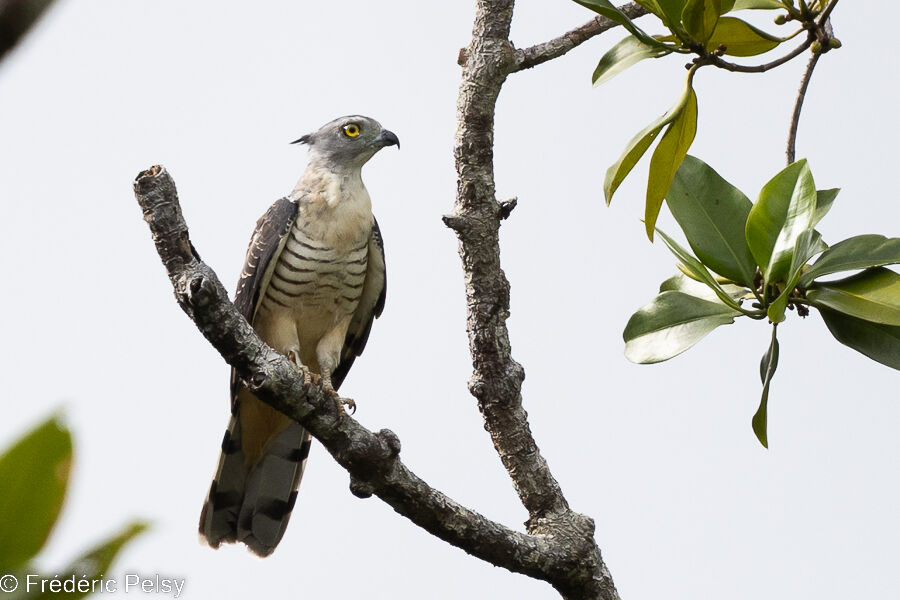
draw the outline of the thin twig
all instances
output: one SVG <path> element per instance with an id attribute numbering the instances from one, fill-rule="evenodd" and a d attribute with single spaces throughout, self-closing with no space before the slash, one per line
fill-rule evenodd
<path id="1" fill-rule="evenodd" d="M 802 76 L 790 123 L 786 151 L 787 165 L 792 164 L 796 158 L 796 141 L 800 117 L 806 94 L 812 75 L 821 55 L 829 50 L 830 40 L 833 34 L 831 30 L 830 15 L 839 0 L 832 0 L 818 17 L 815 30 L 810 32 L 810 43 L 814 40 L 819 41 L 821 48 L 814 52 L 810 59 Z"/>
<path id="2" fill-rule="evenodd" d="M 814 34 L 810 34 L 804 42 L 785 56 L 765 64 L 757 65 L 741 65 L 727 61 L 712 53 L 707 53 L 694 60 L 702 64 L 707 64 L 733 72 L 750 73 L 763 73 L 782 65 L 790 61 L 798 56 L 808 49 L 816 38 Z"/>
<path id="3" fill-rule="evenodd" d="M 540 64 L 561 56 L 588 40 L 620 24 L 604 16 L 598 16 L 587 23 L 560 36 L 549 41 L 523 49 L 517 49 L 515 55 L 515 65 L 512 72 L 528 69 Z M 636 3 L 632 2 L 617 8 L 632 20 L 648 13 L 646 9 Z"/>
<path id="4" fill-rule="evenodd" d="M 822 53 L 817 52 L 812 54 L 802 77 L 800 86 L 795 103 L 789 129 L 786 151 L 787 164 L 790 165 L 795 161 L 795 148 L 800 116 L 805 97 L 813 72 Z"/>
<path id="5" fill-rule="evenodd" d="M 709 64 L 732 72 L 753 73 L 762 73 L 787 63 L 804 52 L 817 40 L 823 45 L 823 50 L 828 51 L 828 41 L 831 35 L 828 18 L 839 0 L 832 0 L 815 21 L 811 20 L 803 23 L 808 30 L 807 39 L 800 45 L 783 57 L 761 65 L 741 65 L 724 60 L 716 53 L 707 51 L 701 47 L 698 51 L 701 55 L 693 62 L 701 64 Z"/>
<path id="6" fill-rule="evenodd" d="M 832 0 L 829 4 L 819 16 L 818 23 L 820 27 L 824 27 L 828 21 L 831 13 L 834 9 L 839 0 Z"/>

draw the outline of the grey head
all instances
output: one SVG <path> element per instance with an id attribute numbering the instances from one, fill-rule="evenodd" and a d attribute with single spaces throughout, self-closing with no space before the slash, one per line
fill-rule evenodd
<path id="1" fill-rule="evenodd" d="M 328 123 L 315 132 L 305 135 L 293 142 L 307 144 L 310 149 L 310 163 L 316 163 L 333 168 L 360 168 L 383 147 L 393 145 L 399 146 L 399 140 L 395 134 L 385 129 L 376 120 L 360 115 L 351 115 L 338 118 Z"/>

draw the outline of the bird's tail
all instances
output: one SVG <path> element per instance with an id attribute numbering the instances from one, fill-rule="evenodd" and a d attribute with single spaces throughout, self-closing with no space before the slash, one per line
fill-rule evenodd
<path id="1" fill-rule="evenodd" d="M 211 547 L 216 548 L 222 543 L 244 542 L 257 555 L 266 556 L 272 553 L 283 536 L 294 505 L 310 447 L 310 436 L 302 426 L 293 421 L 266 445 L 261 457 L 249 466 L 241 444 L 240 420 L 237 414 L 232 417 L 225 434 L 217 470 L 200 517 L 199 532 Z"/>

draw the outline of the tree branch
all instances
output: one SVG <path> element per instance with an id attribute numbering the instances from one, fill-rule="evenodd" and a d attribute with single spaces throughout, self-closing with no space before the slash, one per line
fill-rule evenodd
<path id="1" fill-rule="evenodd" d="M 800 115 L 812 74 L 822 53 L 817 52 L 812 54 L 802 77 L 800 86 L 794 107 L 790 124 L 786 152 L 787 164 L 790 165 L 795 161 L 795 151 Z"/>
<path id="2" fill-rule="evenodd" d="M 397 512 L 434 535 L 476 557 L 509 570 L 551 582 L 561 580 L 581 559 L 566 536 L 555 538 L 516 532 L 460 505 L 416 476 L 399 459 L 400 443 L 394 432 L 384 429 L 374 434 L 349 416 L 339 412 L 337 395 L 323 391 L 319 377 L 304 368 L 299 370 L 287 359 L 265 344 L 229 300 L 227 293 L 212 269 L 194 255 L 178 199 L 174 181 L 162 167 L 156 166 L 139 174 L 134 183 L 134 191 L 153 236 L 157 251 L 166 269 L 179 304 L 210 343 L 238 373 L 253 393 L 266 403 L 303 425 L 351 475 L 351 492 L 360 497 L 378 496 Z"/>
<path id="3" fill-rule="evenodd" d="M 520 389 L 524 374 L 522 367 L 512 359 L 508 333 L 505 323 L 509 313 L 509 284 L 500 266 L 499 232 L 500 206 L 494 195 L 493 166 L 493 126 L 495 103 L 501 87 L 514 65 L 514 50 L 507 38 L 513 7 L 513 0 L 482 0 L 479 4 L 472 41 L 468 49 L 459 95 L 457 140 L 455 154 L 458 177 L 457 201 L 454 214 L 444 221 L 457 232 L 466 280 L 466 290 L 469 310 L 467 321 L 474 371 L 468 387 L 477 400 L 496 448 L 532 521 L 568 510 L 568 505 L 531 435 L 521 401 Z"/>
<path id="4" fill-rule="evenodd" d="M 515 54 L 515 65 L 511 71 L 515 72 L 528 69 L 563 55 L 591 38 L 619 25 L 615 21 L 603 16 L 598 16 L 587 23 L 552 40 L 523 49 L 516 49 Z M 648 13 L 648 11 L 638 4 L 632 2 L 617 8 L 632 20 Z"/>
<path id="5" fill-rule="evenodd" d="M 839 0 L 832 0 L 818 18 L 817 25 L 810 37 L 818 41 L 820 45 L 818 51 L 814 51 L 803 74 L 794 107 L 790 124 L 786 151 L 787 165 L 792 164 L 795 160 L 797 136 L 800 116 L 808 87 L 814 70 L 821 55 L 830 50 L 833 37 L 830 19 L 830 15 Z"/>
<path id="6" fill-rule="evenodd" d="M 493 167 L 493 129 L 496 101 L 507 75 L 524 67 L 524 60 L 549 60 L 564 53 L 581 42 L 576 39 L 565 41 L 543 51 L 515 51 L 508 38 L 515 0 L 478 0 L 472 41 L 462 54 L 463 71 L 458 100 L 457 133 L 454 154 L 458 177 L 456 202 L 453 213 L 445 217 L 445 223 L 457 233 L 465 277 L 468 313 L 467 326 L 474 371 L 469 383 L 470 392 L 476 397 L 486 428 L 522 502 L 529 514 L 528 531 L 534 534 L 547 534 L 556 539 L 565 539 L 580 559 L 565 576 L 550 582 L 567 598 L 619 598 L 593 537 L 594 525 L 592 520 L 571 510 L 531 433 L 521 395 L 524 370 L 512 357 L 506 321 L 509 315 L 509 285 L 500 263 L 499 229 L 504 213 L 502 205 L 496 200 Z"/>
<path id="7" fill-rule="evenodd" d="M 45 11 L 53 2 L 53 0 L 5 0 L 0 3 L 0 61 L 13 48 L 37 21 Z"/>

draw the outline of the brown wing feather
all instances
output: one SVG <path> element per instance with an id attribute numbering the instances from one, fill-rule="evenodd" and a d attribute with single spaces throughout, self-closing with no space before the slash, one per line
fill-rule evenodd
<path id="1" fill-rule="evenodd" d="M 254 314 L 259 297 L 263 276 L 282 239 L 286 236 L 296 216 L 298 205 L 287 198 L 281 198 L 273 204 L 258 221 L 250 242 L 236 292 L 234 303 L 239 312 L 250 322 Z"/>
<path id="2" fill-rule="evenodd" d="M 337 390 L 346 376 L 356 357 L 361 355 L 366 345 L 373 321 L 382 314 L 386 296 L 386 271 L 383 241 L 377 221 L 373 219 L 373 226 L 369 241 L 367 270 L 361 299 L 352 319 L 346 335 L 339 365 L 332 374 L 333 387 Z"/>
<path id="3" fill-rule="evenodd" d="M 287 198 L 281 198 L 272 205 L 262 217 L 258 220 L 247 251 L 244 264 L 233 303 L 240 313 L 252 324 L 264 278 L 272 259 L 284 238 L 289 232 L 297 213 L 298 205 Z M 232 411 L 235 407 L 234 402 L 241 382 L 232 369 L 231 380 Z"/>

